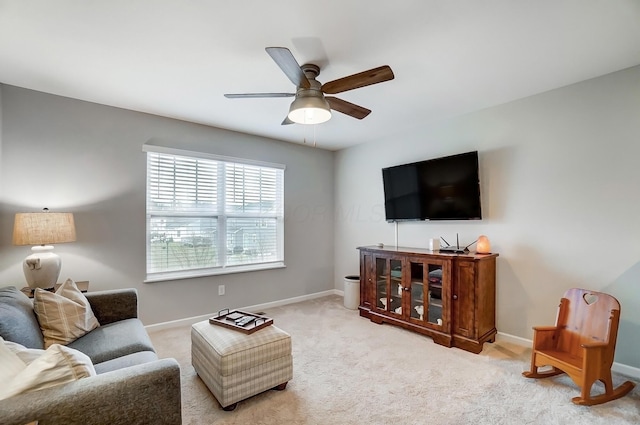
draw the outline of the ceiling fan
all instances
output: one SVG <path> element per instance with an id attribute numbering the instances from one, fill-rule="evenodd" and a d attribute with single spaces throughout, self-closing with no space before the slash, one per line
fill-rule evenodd
<path id="1" fill-rule="evenodd" d="M 335 94 L 358 88 L 391 80 L 395 77 L 390 67 L 386 65 L 348 76 L 322 84 L 315 79 L 320 74 L 320 67 L 314 64 L 305 64 L 300 66 L 289 49 L 282 47 L 267 47 L 266 51 L 287 76 L 296 86 L 296 93 L 256 93 L 224 94 L 228 98 L 295 97 L 287 116 L 281 124 L 286 125 L 295 123 L 304 124 L 316 124 L 324 122 L 331 118 L 331 109 L 358 119 L 364 118 L 372 111 L 363 107 L 332 96 L 325 96 L 325 94 Z"/>

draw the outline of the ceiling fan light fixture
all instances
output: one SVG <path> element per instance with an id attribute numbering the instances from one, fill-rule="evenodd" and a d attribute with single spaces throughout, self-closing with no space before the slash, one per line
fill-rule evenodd
<path id="1" fill-rule="evenodd" d="M 316 96 L 297 96 L 295 100 L 291 104 L 288 118 L 292 121 L 299 124 L 319 124 L 328 121 L 331 117 L 331 112 L 329 104 L 324 98 Z"/>

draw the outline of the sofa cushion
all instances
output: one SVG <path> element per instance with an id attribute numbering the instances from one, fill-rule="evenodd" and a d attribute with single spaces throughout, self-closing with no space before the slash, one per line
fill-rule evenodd
<path id="1" fill-rule="evenodd" d="M 67 345 L 81 351 L 89 356 L 94 364 L 99 363 L 130 354 L 141 351 L 150 351 L 155 352 L 150 339 L 142 323 L 139 319 L 126 319 L 120 321 L 101 326 L 71 343 Z"/>
<path id="2" fill-rule="evenodd" d="M 68 279 L 58 289 L 55 293 L 37 288 L 34 294 L 34 310 L 37 316 L 43 335 L 45 343 L 45 348 L 57 343 L 66 345 L 96 328 L 100 326 L 92 311 L 88 301 L 72 280 Z"/>
<path id="3" fill-rule="evenodd" d="M 155 352 L 149 351 L 141 351 L 103 362 L 94 365 L 97 374 L 100 374 L 146 363 L 158 360 L 158 357 Z"/>
<path id="4" fill-rule="evenodd" d="M 44 341 L 40 327 L 33 309 L 33 303 L 27 296 L 15 287 L 11 286 L 10 287 L 0 288 L 0 336 L 6 340 L 15 342 L 29 348 L 36 348 L 40 349 L 44 348 Z"/>
<path id="5" fill-rule="evenodd" d="M 14 361 L 22 362 L 22 369 L 10 379 L 3 382 L 0 392 L 0 399 L 11 397 L 23 393 L 35 391 L 73 381 L 83 378 L 97 375 L 89 357 L 76 350 L 57 344 L 52 345 L 40 356 L 27 365 L 19 359 L 18 355 L 1 343 L 0 348 L 0 356 L 6 357 L 10 355 L 14 356 Z M 2 360 L 10 360 L 5 358 Z"/>

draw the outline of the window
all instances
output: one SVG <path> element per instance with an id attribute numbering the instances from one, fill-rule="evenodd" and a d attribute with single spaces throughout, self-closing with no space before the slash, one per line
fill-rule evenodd
<path id="1" fill-rule="evenodd" d="M 283 267 L 284 251 L 283 243 L 284 213 L 284 166 L 239 159 L 222 157 L 148 145 L 142 149 L 147 152 L 147 192 L 146 213 L 147 235 L 147 281 L 164 280 L 279 267 Z"/>

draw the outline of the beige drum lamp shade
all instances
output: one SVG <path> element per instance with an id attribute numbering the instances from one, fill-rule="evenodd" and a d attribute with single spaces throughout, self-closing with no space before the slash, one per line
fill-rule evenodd
<path id="1" fill-rule="evenodd" d="M 73 213 L 52 213 L 46 209 L 41 213 L 17 213 L 14 220 L 13 245 L 32 245 L 33 253 L 24 260 L 23 268 L 27 282 L 32 289 L 39 287 L 45 289 L 52 288 L 56 284 L 61 268 L 61 261 L 59 256 L 52 252 L 54 244 L 72 242 L 76 241 L 76 234 Z"/>

